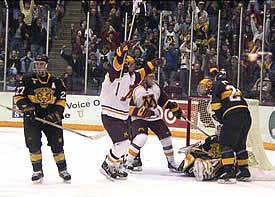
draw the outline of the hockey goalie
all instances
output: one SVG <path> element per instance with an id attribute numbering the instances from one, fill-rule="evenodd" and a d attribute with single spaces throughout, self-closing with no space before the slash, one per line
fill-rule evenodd
<path id="1" fill-rule="evenodd" d="M 209 102 L 206 110 L 207 115 L 211 117 L 211 121 L 213 125 L 216 129 L 215 135 L 207 137 L 204 143 L 197 143 L 186 148 L 179 150 L 180 153 L 185 153 L 186 155 L 185 159 L 182 162 L 179 167 L 185 175 L 189 176 L 194 177 L 199 181 L 214 180 L 218 177 L 223 173 L 221 158 L 221 154 L 219 146 L 219 136 L 220 130 L 222 125 L 212 117 L 215 115 L 211 108 L 210 101 Z M 203 78 L 198 86 L 198 92 L 202 95 L 206 95 L 208 92 L 207 86 L 208 80 Z"/>
<path id="2" fill-rule="evenodd" d="M 212 135 L 214 136 L 209 136 L 205 141 L 204 143 L 197 143 L 186 148 L 182 149 L 179 150 L 179 153 L 185 153 L 186 155 L 185 159 L 182 162 L 179 167 L 179 168 L 186 176 L 195 177 L 198 181 L 215 180 L 215 178 L 220 176 L 223 173 L 221 159 L 221 153 L 219 148 L 218 137 L 217 135 Z"/>

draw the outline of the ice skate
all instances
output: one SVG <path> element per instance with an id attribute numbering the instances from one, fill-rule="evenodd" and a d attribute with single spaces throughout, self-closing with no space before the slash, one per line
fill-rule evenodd
<path id="1" fill-rule="evenodd" d="M 132 167 L 132 171 L 141 172 L 142 170 L 142 163 L 140 157 L 136 157 L 133 161 L 132 164 L 131 169 Z"/>
<path id="2" fill-rule="evenodd" d="M 247 167 L 243 168 L 240 168 L 237 174 L 236 173 L 236 177 L 237 181 L 250 182 L 252 181 L 250 172 L 249 171 Z"/>
<path id="3" fill-rule="evenodd" d="M 43 179 L 44 175 L 42 171 L 37 171 L 33 173 L 32 178 L 32 182 L 35 184 L 43 183 Z"/>
<path id="4" fill-rule="evenodd" d="M 113 181 L 116 179 L 117 175 L 117 174 L 114 167 L 113 166 L 109 166 L 106 161 L 104 161 L 101 167 L 100 171 L 108 180 Z"/>
<path id="5" fill-rule="evenodd" d="M 217 182 L 223 184 L 235 184 L 236 182 L 236 176 L 234 172 L 233 173 L 233 169 L 232 171 L 225 172 L 219 177 Z"/>
<path id="6" fill-rule="evenodd" d="M 59 171 L 59 175 L 63 180 L 65 183 L 70 183 L 71 181 L 71 176 L 68 172 L 67 170 L 62 170 L 64 171 Z"/>
<path id="7" fill-rule="evenodd" d="M 174 173 L 182 173 L 182 171 L 178 168 L 177 168 L 175 164 L 170 164 L 172 163 L 168 162 L 168 166 L 169 172 Z"/>
<path id="8" fill-rule="evenodd" d="M 119 167 L 115 168 L 115 171 L 117 175 L 116 179 L 122 180 L 126 180 L 128 176 L 127 170 L 126 169 L 124 165 L 122 164 L 120 164 Z"/>

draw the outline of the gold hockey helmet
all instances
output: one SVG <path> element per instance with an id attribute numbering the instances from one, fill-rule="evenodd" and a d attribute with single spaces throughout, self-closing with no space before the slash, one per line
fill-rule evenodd
<path id="1" fill-rule="evenodd" d="M 212 87 L 212 80 L 210 79 L 204 78 L 206 79 L 201 80 L 197 88 L 197 91 L 199 95 L 206 95 L 211 93 Z"/>

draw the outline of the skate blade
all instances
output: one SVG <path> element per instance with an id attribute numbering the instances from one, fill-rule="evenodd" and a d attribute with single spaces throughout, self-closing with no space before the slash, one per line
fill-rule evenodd
<path id="1" fill-rule="evenodd" d="M 60 177 L 60 178 L 62 182 L 63 183 L 67 184 L 71 184 L 71 180 L 64 180 L 64 179 Z"/>
<path id="2" fill-rule="evenodd" d="M 252 180 L 252 178 L 250 177 L 240 177 L 242 178 L 237 178 L 237 181 L 244 182 L 251 182 Z"/>
<path id="3" fill-rule="evenodd" d="M 217 182 L 221 184 L 236 184 L 237 180 L 236 182 L 236 178 L 232 178 L 228 179 L 218 179 Z"/>
<path id="4" fill-rule="evenodd" d="M 42 184 L 44 182 L 43 178 L 41 178 L 39 179 L 31 182 L 34 184 Z"/>
<path id="5" fill-rule="evenodd" d="M 115 181 L 115 179 L 109 176 L 105 171 L 106 170 L 101 169 L 99 170 L 101 174 L 102 174 L 109 180 L 113 182 Z"/>
<path id="6" fill-rule="evenodd" d="M 127 180 L 127 177 L 119 177 L 114 180 L 120 180 L 124 181 Z"/>
<path id="7" fill-rule="evenodd" d="M 143 171 L 143 170 L 141 166 L 136 166 L 138 167 L 133 167 L 135 168 L 131 171 L 139 172 Z"/>

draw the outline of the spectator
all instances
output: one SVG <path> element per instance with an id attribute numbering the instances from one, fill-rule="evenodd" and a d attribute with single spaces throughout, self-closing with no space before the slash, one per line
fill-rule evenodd
<path id="1" fill-rule="evenodd" d="M 6 86 L 7 87 L 7 91 L 15 91 L 16 87 L 16 77 L 14 76 L 10 76 L 8 79 Z"/>
<path id="2" fill-rule="evenodd" d="M 198 6 L 196 6 L 196 4 L 195 0 L 192 0 L 191 6 L 195 13 L 194 16 L 194 26 L 196 26 L 199 22 L 199 18 L 201 17 L 205 18 L 207 24 L 209 24 L 209 20 L 207 11 L 204 10 L 205 6 L 205 2 L 204 1 L 200 1 L 198 2 Z M 191 17 L 191 12 L 190 15 Z"/>
<path id="3" fill-rule="evenodd" d="M 77 76 L 82 78 L 82 81 L 84 78 L 84 65 L 85 67 L 84 59 L 83 55 L 78 55 L 72 52 L 72 54 L 70 55 L 65 54 L 65 47 L 64 45 L 60 51 L 60 55 L 67 61 L 68 65 L 71 65 L 73 70 L 73 72 L 75 72 Z"/>
<path id="4" fill-rule="evenodd" d="M 18 20 L 15 20 L 11 25 L 11 29 L 10 33 L 11 39 L 10 47 L 10 51 L 14 50 L 18 50 L 19 52 L 19 57 L 23 57 L 24 53 L 24 41 L 27 34 L 28 37 L 26 30 L 26 25 L 24 21 L 24 16 L 21 12 L 18 16 Z"/>
<path id="5" fill-rule="evenodd" d="M 133 53 L 133 57 L 135 60 L 136 65 L 136 69 L 137 69 L 141 68 L 144 64 L 145 60 L 144 62 L 145 58 L 144 60 L 144 50 L 140 45 L 140 44 L 139 42 L 137 46 L 133 47 L 134 51 Z"/>
<path id="6" fill-rule="evenodd" d="M 31 35 L 31 51 L 34 57 L 35 57 L 38 55 L 42 55 L 44 52 L 46 44 L 46 37 L 47 35 L 46 30 L 43 24 L 42 23 L 42 19 L 40 18 L 38 18 L 33 21 Z"/>
<path id="7" fill-rule="evenodd" d="M 172 43 L 167 47 L 169 48 L 164 48 L 163 55 L 166 60 L 166 64 L 163 68 L 163 73 L 164 81 L 169 83 L 168 84 L 168 85 L 173 81 L 175 80 L 175 75 L 178 68 L 178 51 L 176 48 L 174 43 Z"/>
<path id="8" fill-rule="evenodd" d="M 81 55 L 83 53 L 84 49 L 84 42 L 82 45 L 81 36 L 81 32 L 80 34 L 75 31 L 74 26 L 74 24 L 71 24 L 71 38 L 72 50 L 72 54 Z M 65 45 L 62 47 L 64 48 L 67 46 Z"/>
<path id="9" fill-rule="evenodd" d="M 179 49 L 180 51 L 180 65 L 179 70 L 180 76 L 180 80 L 183 84 L 183 89 L 186 94 L 188 91 L 189 75 L 190 65 L 190 61 L 191 43 L 190 37 L 189 35 L 186 39 L 182 44 Z M 192 65 L 195 64 L 196 58 L 195 53 L 193 52 L 197 51 L 197 47 L 195 43 L 193 41 L 193 48 L 192 61 Z M 202 69 L 201 67 L 200 69 Z"/>
<path id="10" fill-rule="evenodd" d="M 32 71 L 32 66 L 34 61 L 34 57 L 32 57 L 32 55 L 31 51 L 28 51 L 26 56 L 25 56 L 20 59 L 21 65 L 21 73 L 31 73 Z"/>
<path id="11" fill-rule="evenodd" d="M 157 58 L 156 52 L 157 54 L 157 50 L 156 45 L 154 45 L 149 41 L 151 40 L 147 39 L 144 42 L 143 46 L 144 48 L 144 61 L 149 61 L 155 58 L 156 56 Z"/>
<path id="12" fill-rule="evenodd" d="M 109 46 L 104 45 L 102 50 L 100 50 L 100 52 L 95 55 L 97 55 L 98 63 L 99 65 L 103 65 L 108 64 L 106 65 L 111 65 L 114 57 L 114 51 L 112 51 L 107 47 Z"/>
<path id="13" fill-rule="evenodd" d="M 25 17 L 24 16 L 24 21 L 27 27 L 29 33 L 30 32 L 31 32 L 32 25 L 33 21 L 32 23 L 33 18 L 32 17 L 34 5 L 34 0 L 31 0 L 31 2 L 27 1 L 26 0 L 25 5 L 23 1 L 24 0 L 20 0 L 20 5 L 19 3 L 20 7 L 21 13 L 23 13 Z"/>
<path id="14" fill-rule="evenodd" d="M 101 31 L 101 27 L 102 29 L 101 24 L 102 24 L 101 15 L 97 13 L 97 12 L 96 8 L 92 8 L 91 10 L 90 21 L 90 26 L 93 32 L 96 32 L 94 33 L 98 36 Z"/>
<path id="15" fill-rule="evenodd" d="M 19 52 L 15 50 L 14 50 L 10 53 L 7 64 L 8 76 L 12 76 L 11 75 L 15 76 L 19 74 L 22 74 L 20 73 L 21 69 L 21 66 L 19 56 Z"/>
<path id="16" fill-rule="evenodd" d="M 110 25 L 108 21 L 106 21 L 104 25 L 103 40 L 103 44 L 110 50 L 114 50 L 118 47 L 120 43 L 119 39 L 119 35 L 114 28 Z"/>
<path id="17" fill-rule="evenodd" d="M 77 76 L 75 72 L 73 72 L 72 66 L 68 65 L 66 68 L 65 74 L 64 72 L 61 76 L 61 77 L 64 82 L 66 86 L 67 91 L 71 92 L 74 91 L 81 90 L 83 86 L 82 84 L 81 86 L 81 81 L 78 76 Z"/>
<path id="18" fill-rule="evenodd" d="M 259 25 L 258 29 L 255 24 L 255 15 L 253 15 L 255 14 L 251 15 L 251 29 L 253 33 L 253 43 L 257 42 L 255 41 L 258 40 L 262 40 L 263 34 L 263 26 L 261 25 Z M 269 33 L 270 25 L 270 19 L 268 19 L 266 20 L 265 31 L 265 38 L 266 40 L 268 36 L 270 32 Z"/>
<path id="19" fill-rule="evenodd" d="M 170 46 L 171 43 L 174 43 L 174 45 L 177 49 L 179 47 L 178 38 L 177 34 L 174 31 L 174 27 L 171 23 L 170 25 L 169 23 L 168 30 L 165 31 L 164 36 L 164 46 L 166 49 L 169 45 Z"/>

